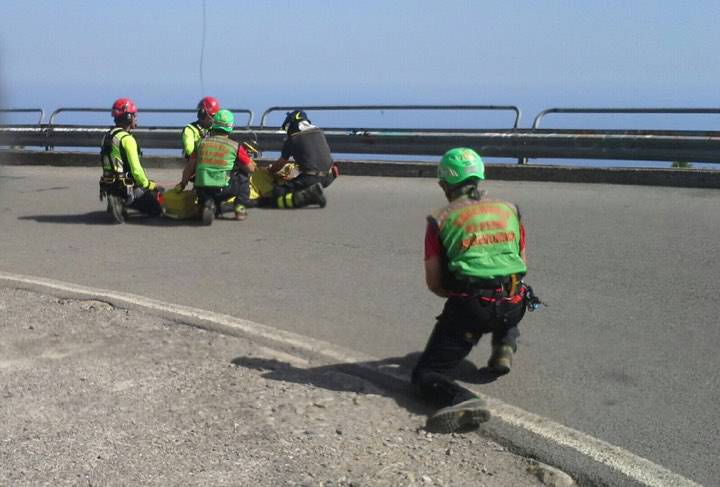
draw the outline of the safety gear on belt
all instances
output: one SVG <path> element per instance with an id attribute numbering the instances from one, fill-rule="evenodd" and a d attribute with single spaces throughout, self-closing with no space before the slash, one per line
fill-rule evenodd
<path id="1" fill-rule="evenodd" d="M 110 174 L 101 176 L 99 183 L 100 193 L 100 201 L 102 201 L 107 195 L 112 194 L 129 200 L 134 186 L 134 181 L 122 174 L 118 174 L 108 175 Z"/>
<path id="2" fill-rule="evenodd" d="M 482 158 L 473 149 L 467 148 L 454 148 L 446 152 L 443 156 L 438 166 L 438 178 L 443 181 L 452 186 L 456 185 L 470 178 L 485 179 L 484 172 L 484 164 Z"/>
<path id="3" fill-rule="evenodd" d="M 219 101 L 215 98 L 210 96 L 206 96 L 200 100 L 197 106 L 197 109 L 212 117 L 221 109 Z M 204 118 L 204 116 L 200 116 L 200 112 L 198 118 Z"/>
<path id="4" fill-rule="evenodd" d="M 234 125 L 234 115 L 228 110 L 224 109 L 218 111 L 213 118 L 212 130 L 221 130 L 230 133 L 233 131 Z"/>
<path id="5" fill-rule="evenodd" d="M 523 282 L 522 281 L 521 286 L 524 291 L 524 299 L 526 306 L 527 310 L 531 312 L 539 309 L 543 306 L 547 306 L 547 304 L 541 301 L 539 297 L 536 296 L 532 287 Z"/>
<path id="6" fill-rule="evenodd" d="M 536 296 L 532 287 L 523 281 L 517 276 L 511 276 L 507 282 L 495 288 L 486 288 L 482 287 L 474 289 L 470 288 L 460 292 L 456 291 L 451 292 L 452 296 L 478 299 L 485 302 L 498 304 L 500 303 L 517 304 L 522 302 L 528 311 L 533 312 L 547 305 Z"/>

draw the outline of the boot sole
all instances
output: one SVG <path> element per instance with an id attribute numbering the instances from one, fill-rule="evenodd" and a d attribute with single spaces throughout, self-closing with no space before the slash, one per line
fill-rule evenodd
<path id="1" fill-rule="evenodd" d="M 314 186 L 316 190 L 316 194 L 317 198 L 316 202 L 320 208 L 325 208 L 327 201 L 323 191 L 322 185 L 319 182 L 312 186 Z"/>
<path id="2" fill-rule="evenodd" d="M 495 374 L 502 375 L 508 374 L 511 370 L 511 367 L 508 365 L 495 364 L 493 365 L 488 364 L 487 369 L 490 372 Z"/>
<path id="3" fill-rule="evenodd" d="M 476 429 L 483 423 L 487 422 L 491 416 L 490 412 L 486 409 L 480 406 L 469 406 L 463 407 L 461 404 L 441 410 L 428 418 L 425 429 L 430 432 L 436 433 L 447 434 L 460 431 L 470 431 Z"/>
<path id="4" fill-rule="evenodd" d="M 107 210 L 115 222 L 120 224 L 124 223 L 127 215 L 127 212 L 122 201 L 118 196 L 114 195 L 109 195 L 107 200 L 108 204 Z"/>
<path id="5" fill-rule="evenodd" d="M 212 203 L 207 203 L 203 206 L 202 213 L 202 217 L 201 215 L 203 225 L 207 226 L 211 225 L 215 216 L 215 205 Z"/>

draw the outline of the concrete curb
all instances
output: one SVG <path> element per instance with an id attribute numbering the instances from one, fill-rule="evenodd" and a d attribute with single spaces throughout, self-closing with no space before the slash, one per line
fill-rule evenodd
<path id="1" fill-rule="evenodd" d="M 496 180 L 584 183 L 659 186 L 720 189 L 720 171 L 691 169 L 613 168 L 590 168 L 540 165 L 498 164 L 487 164 L 486 169 L 487 179 Z M 364 176 L 401 177 L 419 177 L 432 178 L 436 177 L 436 170 L 433 164 L 418 162 L 405 162 L 361 161 L 337 160 L 341 174 Z M 99 157 L 96 153 L 60 152 L 0 151 L 0 164 L 9 165 L 30 165 L 99 167 Z M 169 156 L 145 156 L 142 163 L 149 168 L 181 168 L 184 164 L 184 158 Z M 271 162 L 263 159 L 259 162 Z"/>
<path id="2" fill-rule="evenodd" d="M 357 375 L 391 390 L 407 393 L 410 387 L 407 376 L 395 365 L 386 366 L 378 359 L 321 341 L 247 320 L 195 308 L 171 304 L 137 295 L 87 287 L 48 279 L 0 272 L 0 285 L 43 293 L 59 297 L 109 302 L 117 307 L 141 310 L 168 319 L 219 333 L 251 339 L 288 353 L 316 359 L 319 364 L 335 363 L 346 364 L 348 373 Z M 696 483 L 619 447 L 610 444 L 482 394 L 477 394 L 488 402 L 488 409 L 499 424 L 494 427 L 489 423 L 484 431 L 513 448 L 520 455 L 533 457 L 545 463 L 553 465 L 556 452 L 535 449 L 528 451 L 504 438 L 504 428 L 519 428 L 529 435 L 542 439 L 557 449 L 571 450 L 584 458 L 595 467 L 592 474 L 576 469 L 565 469 L 583 485 L 637 485 L 659 487 L 670 485 L 681 487 L 700 487 Z"/>

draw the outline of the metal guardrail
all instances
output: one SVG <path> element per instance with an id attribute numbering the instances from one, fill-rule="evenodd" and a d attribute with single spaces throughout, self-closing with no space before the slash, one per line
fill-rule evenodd
<path id="1" fill-rule="evenodd" d="M 515 129 L 464 131 L 437 130 L 433 131 L 405 130 L 384 131 L 380 130 L 328 129 L 324 131 L 334 153 L 439 156 L 449 148 L 459 146 L 472 147 L 486 157 L 630 160 L 682 161 L 720 163 L 720 132 L 646 131 Z M 36 146 L 98 147 L 107 128 L 95 127 L 56 127 L 50 133 L 42 127 L 0 127 L 0 145 Z M 180 149 L 180 140 L 177 128 L 139 128 L 133 131 L 143 148 Z M 264 151 L 279 151 L 285 136 L 274 129 L 252 127 L 247 130 L 234 131 L 234 138 L 253 137 Z"/>
<path id="2" fill-rule="evenodd" d="M 23 143 L 18 142 L 13 145 L 53 147 L 95 147 L 99 148 L 104 134 L 108 131 L 108 127 L 55 126 L 52 130 L 44 131 L 44 139 L 40 139 L 40 134 L 26 130 L 16 130 L 11 134 L 5 134 L 0 127 L 0 145 L 4 145 L 4 134 L 7 138 L 14 137 Z M 180 131 L 178 127 L 139 127 L 132 131 L 143 149 L 181 149 L 181 142 Z M 236 138 L 245 137 L 255 139 L 253 132 L 248 129 L 236 129 L 234 133 Z"/>
<path id="3" fill-rule="evenodd" d="M 514 158 L 524 161 L 528 158 L 557 158 L 676 161 L 720 163 L 720 131 L 636 130 L 609 130 L 523 129 L 515 128 L 500 129 L 389 129 L 325 128 L 325 134 L 335 154 L 418 155 L 437 157 L 451 147 L 461 146 L 472 147 L 484 156 Z M 36 147 L 98 147 L 108 126 L 55 125 L 56 115 L 69 111 L 96 111 L 107 113 L 107 109 L 83 108 L 61 108 L 52 113 L 51 124 L 0 126 L 0 145 Z M 181 144 L 178 127 L 139 127 L 133 131 L 143 148 L 179 149 Z M 285 134 L 275 128 L 248 126 L 234 130 L 233 137 L 237 139 L 253 138 L 264 151 L 280 151 Z M 587 109 L 547 109 L 536 117 L 536 126 L 545 114 L 568 111 L 572 113 L 614 113 L 619 110 L 623 113 L 720 113 L 720 109 L 703 108 L 689 109 Z M 402 109 L 423 109 L 429 107 L 448 109 L 453 106 L 427 105 L 359 105 L 345 106 L 302 107 L 309 111 L 319 109 L 388 109 L 393 106 Z M 152 109 L 164 113 L 188 113 L 196 110 Z M 289 107 L 272 107 L 264 112 L 262 124 L 271 111 L 294 109 Z M 249 115 L 252 120 L 252 111 L 245 110 Z M 519 117 L 519 109 L 516 113 L 516 124 Z"/>
<path id="4" fill-rule="evenodd" d="M 48 124 L 51 129 L 54 126 L 56 117 L 60 114 L 69 112 L 78 113 L 109 113 L 110 110 L 106 108 L 84 107 L 61 107 L 52 112 Z M 177 114 L 182 113 L 197 113 L 197 109 L 153 108 L 143 108 L 138 110 L 139 113 Z M 238 114 L 240 113 L 248 115 L 248 120 L 244 127 L 250 127 L 253 120 L 253 114 L 252 110 L 243 108 L 227 108 L 234 114 Z"/>
<path id="5" fill-rule="evenodd" d="M 290 111 L 302 108 L 305 111 L 349 111 L 372 110 L 407 111 L 408 110 L 441 110 L 448 111 L 452 110 L 495 111 L 511 111 L 515 113 L 513 128 L 518 128 L 521 113 L 518 107 L 510 105 L 330 105 L 328 106 L 274 106 L 269 108 L 262 114 L 260 128 L 264 128 L 267 117 L 271 112 L 286 111 Z"/>
<path id="6" fill-rule="evenodd" d="M 720 108 L 551 108 L 541 111 L 535 118 L 531 128 L 535 129 L 539 128 L 541 120 L 547 115 L 552 113 L 575 114 L 720 114 Z"/>
<path id="7" fill-rule="evenodd" d="M 38 124 L 42 126 L 44 119 L 44 110 L 40 108 L 17 108 L 13 109 L 0 109 L 0 113 L 39 113 L 39 119 Z"/>
<path id="8" fill-rule="evenodd" d="M 541 120 L 548 114 L 720 114 L 720 108 L 692 108 L 684 107 L 662 108 L 585 108 L 570 107 L 566 108 L 550 108 L 542 111 L 533 119 L 532 129 L 539 129 Z M 518 164 L 528 164 L 528 158 L 526 155 L 518 160 Z M 682 158 L 674 158 L 670 160 L 684 159 Z"/>

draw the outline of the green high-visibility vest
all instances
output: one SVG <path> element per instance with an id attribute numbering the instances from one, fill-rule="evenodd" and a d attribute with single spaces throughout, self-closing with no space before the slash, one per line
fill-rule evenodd
<path id="1" fill-rule="evenodd" d="M 501 201 L 481 199 L 477 200 L 462 195 L 433 216 L 438 226 L 441 243 L 446 253 L 449 271 L 457 278 L 465 277 L 483 279 L 490 279 L 526 273 L 527 268 L 520 254 L 520 220 L 515 205 Z"/>
<path id="2" fill-rule="evenodd" d="M 218 135 L 212 135 L 202 140 L 198 146 L 197 151 L 197 162 L 195 179 L 194 183 L 195 187 L 213 187 L 222 188 L 228 186 L 229 182 L 230 174 L 234 167 L 237 156 L 238 147 L 238 143 L 230 139 L 226 136 Z"/>

